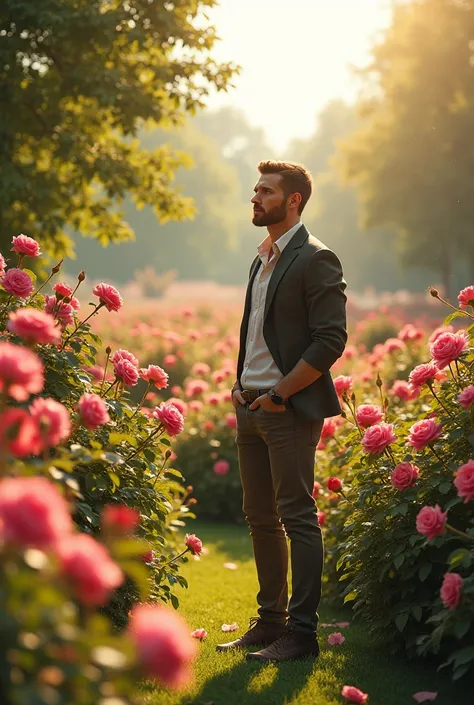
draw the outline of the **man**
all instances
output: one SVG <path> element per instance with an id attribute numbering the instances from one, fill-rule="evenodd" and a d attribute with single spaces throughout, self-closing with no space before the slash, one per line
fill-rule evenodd
<path id="1" fill-rule="evenodd" d="M 217 646 L 217 650 L 224 651 L 245 646 L 265 648 L 247 653 L 247 659 L 270 661 L 318 656 L 319 648 L 316 634 L 323 562 L 322 537 L 313 496 L 315 451 L 325 418 L 339 414 L 341 410 L 329 370 L 343 352 L 347 340 L 345 308 L 345 283 L 338 257 L 321 242 L 309 234 L 301 220 L 301 214 L 311 194 L 313 180 L 303 166 L 291 163 L 267 161 L 258 165 L 260 176 L 254 190 L 252 223 L 258 227 L 267 227 L 268 235 L 258 247 L 258 254 L 251 266 L 242 322 L 236 382 L 232 390 L 237 419 L 237 441 L 243 496 L 243 510 L 250 529 L 260 589 L 257 596 L 259 618 L 250 619 L 250 629 L 238 640 Z M 290 543 L 292 578 L 292 595 L 288 606 L 288 552 L 286 536 Z"/>

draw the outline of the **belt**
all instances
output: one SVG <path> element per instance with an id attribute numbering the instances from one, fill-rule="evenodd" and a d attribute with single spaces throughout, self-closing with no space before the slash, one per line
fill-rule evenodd
<path id="1" fill-rule="evenodd" d="M 247 402 L 252 402 L 259 397 L 269 392 L 271 388 L 266 389 L 250 390 L 242 390 L 241 392 L 243 399 Z"/>

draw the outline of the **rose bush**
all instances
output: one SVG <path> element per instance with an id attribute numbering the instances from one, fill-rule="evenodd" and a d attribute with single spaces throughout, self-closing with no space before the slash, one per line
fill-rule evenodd
<path id="1" fill-rule="evenodd" d="M 137 681 L 143 674 L 175 688 L 188 680 L 195 646 L 186 627 L 165 603 L 179 606 L 173 587 L 187 583 L 179 573 L 179 563 L 198 548 L 197 536 L 188 546 L 178 532 L 187 516 L 192 518 L 179 471 L 169 467 L 171 439 L 183 429 L 183 416 L 169 403 L 148 414 L 132 401 L 127 388 L 135 376 L 121 367 L 109 376 L 110 346 L 103 354 L 99 337 L 91 331 L 88 321 L 103 307 L 113 316 L 123 303 L 120 294 L 109 283 L 96 286 L 98 301 L 89 315 L 81 318 L 79 301 L 73 296 L 86 275 L 81 271 L 75 291 L 58 282 L 50 295 L 40 293 L 60 268 L 55 266 L 46 282 L 37 289 L 35 274 L 22 268 L 23 259 L 40 255 L 39 244 L 21 235 L 13 241 L 13 251 L 19 255 L 16 267 L 3 268 L 0 288 L 0 701 L 9 705 L 27 703 L 94 705 L 105 696 L 132 703 Z M 135 601 L 147 602 L 147 633 L 139 625 L 138 615 L 128 626 L 130 609 Z M 161 649 L 160 668 L 154 666 L 158 653 L 149 654 L 150 643 Z M 106 362 L 97 375 L 97 359 Z M 122 352 L 120 360 L 135 368 Z"/>

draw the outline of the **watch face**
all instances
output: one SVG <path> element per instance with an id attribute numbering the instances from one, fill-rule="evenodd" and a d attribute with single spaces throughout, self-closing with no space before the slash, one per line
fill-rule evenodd
<path id="1" fill-rule="evenodd" d="M 274 404 L 280 405 L 284 403 L 282 396 L 277 393 L 273 391 L 270 393 L 270 397 Z"/>

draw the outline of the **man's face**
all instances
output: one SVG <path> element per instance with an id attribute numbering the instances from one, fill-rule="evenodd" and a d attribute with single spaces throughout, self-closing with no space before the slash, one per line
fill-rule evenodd
<path id="1" fill-rule="evenodd" d="M 253 214 L 252 223 L 259 227 L 273 225 L 282 222 L 287 216 L 287 199 L 282 187 L 282 177 L 278 174 L 262 174 L 259 179 L 254 189 L 255 194 L 251 201 L 253 205 Z"/>

